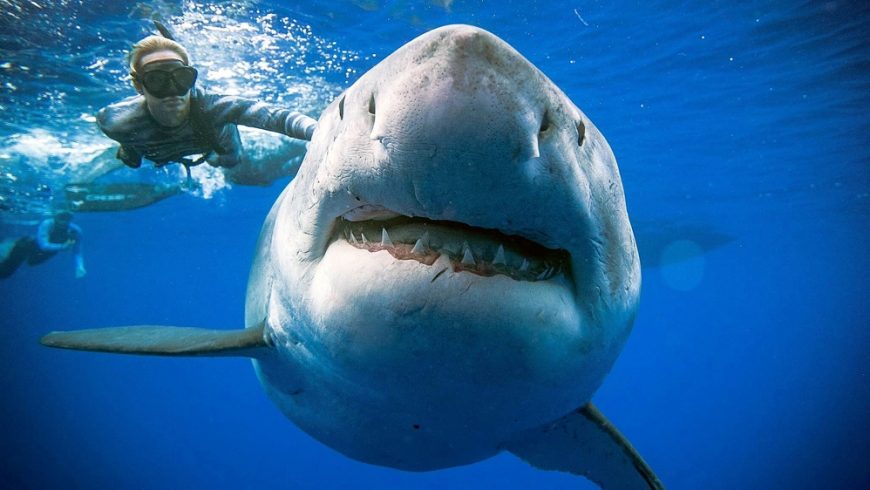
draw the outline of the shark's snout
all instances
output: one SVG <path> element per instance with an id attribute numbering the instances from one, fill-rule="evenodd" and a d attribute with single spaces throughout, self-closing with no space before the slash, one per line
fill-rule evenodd
<path id="1" fill-rule="evenodd" d="M 313 236 L 315 244 L 306 248 L 317 254 L 327 249 L 339 218 L 358 209 L 385 209 L 394 216 L 407 216 L 489 230 L 524 238 L 547 248 L 577 252 L 577 230 L 592 227 L 588 177 L 589 159 L 601 154 L 600 165 L 612 165 L 610 148 L 590 149 L 583 115 L 546 77 L 514 49 L 490 33 L 471 26 L 454 26 L 411 43 L 412 48 L 395 53 L 378 77 L 364 76 L 329 108 L 321 119 L 321 134 L 333 133 L 319 149 L 316 141 L 310 155 L 323 155 L 320 178 L 336 181 L 318 201 L 311 204 L 319 209 L 320 232 Z M 298 182 L 300 186 L 312 186 L 318 182 Z M 485 252 L 497 252 L 498 243 L 489 248 Z"/>
<path id="2" fill-rule="evenodd" d="M 486 153 L 490 162 L 497 165 L 516 165 L 541 155 L 541 139 L 554 132 L 557 124 L 554 115 L 559 111 L 551 105 L 549 95 L 529 88 L 545 80 L 543 76 L 522 56 L 490 33 L 470 26 L 460 26 L 428 41 L 421 49 L 427 56 L 426 60 L 386 81 L 380 81 L 371 88 L 366 105 L 373 119 L 370 137 L 384 158 L 400 159 L 404 155 L 418 156 L 422 152 L 430 152 L 437 160 L 440 156 L 469 161 L 475 152 Z"/>

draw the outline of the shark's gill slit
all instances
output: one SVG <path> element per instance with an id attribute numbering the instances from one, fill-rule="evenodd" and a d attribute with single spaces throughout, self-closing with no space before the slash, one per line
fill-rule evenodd
<path id="1" fill-rule="evenodd" d="M 340 100 L 338 105 L 339 115 L 340 120 L 344 120 L 344 108 L 345 96 L 342 96 L 341 100 Z"/>
<path id="2" fill-rule="evenodd" d="M 582 120 L 581 120 L 577 122 L 578 140 L 578 146 L 582 147 L 585 139 L 585 126 Z"/>
<path id="3" fill-rule="evenodd" d="M 376 115 L 375 98 L 373 93 L 370 97 L 368 107 L 368 112 L 373 115 Z"/>
<path id="4" fill-rule="evenodd" d="M 497 230 L 476 227 L 456 222 L 430 220 L 425 218 L 402 216 L 385 219 L 357 220 L 351 214 L 350 219 L 340 218 L 335 223 L 330 243 L 341 239 L 356 248 L 373 252 L 386 251 L 399 260 L 414 260 L 431 267 L 442 255 L 449 259 L 453 272 L 467 272 L 486 277 L 498 275 L 504 275 L 519 281 L 543 281 L 562 275 L 571 276 L 570 253 L 561 249 L 550 249 L 524 237 L 505 234 Z"/>

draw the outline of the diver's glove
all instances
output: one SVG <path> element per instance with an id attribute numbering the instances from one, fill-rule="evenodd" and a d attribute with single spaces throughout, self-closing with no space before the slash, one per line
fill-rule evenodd
<path id="1" fill-rule="evenodd" d="M 116 154 L 116 158 L 122 161 L 126 165 L 131 168 L 139 168 L 141 164 L 142 157 L 128 150 L 122 145 L 118 149 Z"/>

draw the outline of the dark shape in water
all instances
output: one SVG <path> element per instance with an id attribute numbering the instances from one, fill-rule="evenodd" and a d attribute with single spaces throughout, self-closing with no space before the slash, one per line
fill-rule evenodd
<path id="1" fill-rule="evenodd" d="M 80 212 L 111 211 L 120 211 L 133 209 L 146 206 L 174 195 L 180 192 L 181 186 L 177 184 L 116 183 L 91 183 L 68 184 L 64 189 L 70 210 Z"/>
<path id="2" fill-rule="evenodd" d="M 696 255 L 677 255 L 664 253 L 668 246 L 678 241 L 683 240 L 691 242 L 697 245 L 699 251 L 705 254 L 735 240 L 732 236 L 715 229 L 711 225 L 650 222 L 642 222 L 634 226 L 642 266 L 645 268 L 663 266 L 672 263 L 690 259 Z"/>

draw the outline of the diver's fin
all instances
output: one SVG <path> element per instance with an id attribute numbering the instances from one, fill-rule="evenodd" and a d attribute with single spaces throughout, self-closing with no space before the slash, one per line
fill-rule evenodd
<path id="1" fill-rule="evenodd" d="M 265 335 L 262 323 L 260 326 L 238 330 L 213 330 L 197 328 L 147 325 L 91 329 L 49 333 L 40 340 L 42 344 L 51 347 L 67 349 L 127 354 L 174 356 L 239 357 L 259 357 L 269 350 L 270 344 Z"/>
<path id="2" fill-rule="evenodd" d="M 553 423 L 530 432 L 523 438 L 505 445 L 508 450 L 537 468 L 562 471 L 585 476 L 607 490 L 664 489 L 663 485 L 650 468 L 629 442 L 593 405 L 589 403 Z"/>
<path id="3" fill-rule="evenodd" d="M 182 189 L 180 185 L 176 184 L 117 183 L 91 183 L 74 183 L 68 184 L 64 187 L 66 200 L 71 210 L 78 212 L 122 211 L 146 206 L 180 193 Z"/>

